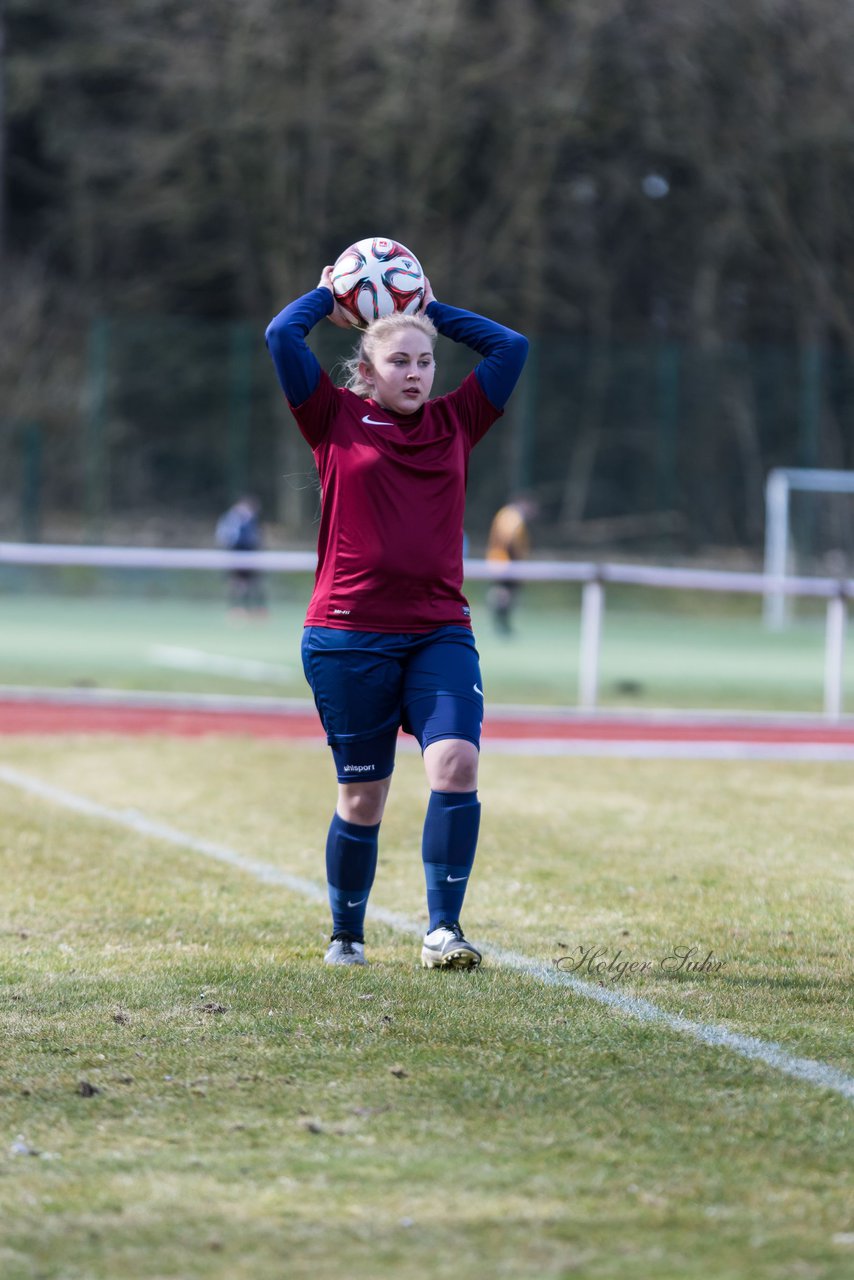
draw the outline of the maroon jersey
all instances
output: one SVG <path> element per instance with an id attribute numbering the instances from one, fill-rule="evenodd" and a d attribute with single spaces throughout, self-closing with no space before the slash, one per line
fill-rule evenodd
<path id="1" fill-rule="evenodd" d="M 470 626 L 470 609 L 461 591 L 463 530 L 469 453 L 502 412 L 487 399 L 474 372 L 452 393 L 428 401 L 412 415 L 398 415 L 336 386 L 324 372 L 307 401 L 292 409 L 301 432 L 312 448 L 322 488 L 322 511 L 318 543 L 318 569 L 305 624 L 375 632 L 426 632 L 447 624 Z"/>

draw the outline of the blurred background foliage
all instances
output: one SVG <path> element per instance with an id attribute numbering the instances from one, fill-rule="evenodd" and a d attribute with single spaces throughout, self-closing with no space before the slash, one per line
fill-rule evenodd
<path id="1" fill-rule="evenodd" d="M 351 241 L 367 234 L 395 235 L 420 255 L 438 296 L 512 324 L 533 338 L 532 360 L 508 413 L 474 460 L 469 518 L 475 551 L 495 507 L 516 487 L 536 488 L 544 510 L 537 542 L 561 551 L 755 555 L 761 542 L 763 481 L 771 465 L 854 466 L 854 7 L 826 0 L 426 0 L 87 0 L 0 0 L 0 533 L 7 536 L 205 542 L 218 510 L 247 485 L 260 493 L 275 541 L 310 544 L 318 506 L 311 459 L 282 403 L 262 340 L 265 323 Z M 328 325 L 316 335 L 318 354 L 333 362 L 348 344 Z M 443 386 L 468 367 L 464 352 L 441 351 Z"/>

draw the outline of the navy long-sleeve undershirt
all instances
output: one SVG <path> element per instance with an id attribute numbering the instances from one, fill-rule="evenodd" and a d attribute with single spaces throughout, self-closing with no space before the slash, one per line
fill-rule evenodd
<path id="1" fill-rule="evenodd" d="M 474 372 L 486 397 L 498 409 L 503 409 L 519 378 L 527 356 L 528 342 L 523 335 L 474 313 L 433 301 L 426 307 L 426 314 L 432 320 L 440 334 L 468 346 L 483 357 Z M 318 287 L 285 307 L 266 329 L 266 340 L 283 390 L 290 404 L 296 407 L 304 403 L 317 387 L 322 368 L 306 343 L 306 336 L 318 322 L 332 311 L 333 297 L 329 289 Z"/>

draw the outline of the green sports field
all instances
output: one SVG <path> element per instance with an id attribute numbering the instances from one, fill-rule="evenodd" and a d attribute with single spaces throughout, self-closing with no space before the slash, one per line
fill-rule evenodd
<path id="1" fill-rule="evenodd" d="M 418 757 L 402 755 L 383 832 L 375 904 L 385 916 L 369 925 L 369 969 L 329 971 L 320 964 L 327 924 L 318 884 L 333 780 L 326 752 L 240 739 L 0 739 L 0 873 L 3 879 L 0 963 L 0 1272 L 5 1280 L 271 1280 L 345 1276 L 416 1280 L 425 1275 L 662 1280 L 843 1280 L 854 1266 L 851 1167 L 851 767 L 815 764 L 484 758 L 484 833 L 464 919 L 471 937 L 527 959 L 518 969 L 493 952 L 478 973 L 422 972 L 417 963 L 424 908 L 418 837 L 425 789 Z M 709 964 L 693 971 L 665 961 L 690 953 Z M 576 963 L 592 947 L 611 968 Z M 805 1058 L 815 1067 L 809 1081 L 795 1068 Z M 638 967 L 620 975 L 615 956 Z"/>
<path id="2" fill-rule="evenodd" d="M 0 684 L 98 687 L 304 697 L 309 695 L 300 666 L 299 641 L 308 593 L 307 580 L 289 580 L 263 623 L 229 618 L 216 584 L 206 579 L 207 593 L 188 598 L 151 587 L 151 594 L 9 591 L 0 599 Z M 822 612 L 799 618 L 785 631 L 771 634 L 761 625 L 760 601 L 609 588 L 601 658 L 601 702 L 603 706 L 799 711 L 821 711 L 823 697 L 824 629 Z M 487 695 L 495 702 L 525 702 L 571 706 L 578 700 L 579 598 L 578 588 L 526 588 L 517 617 L 516 634 L 507 640 L 494 634 L 480 584 L 474 584 L 471 595 Z M 854 646 L 849 638 L 845 705 L 854 708 Z M 199 574 L 189 585 L 199 588 Z"/>

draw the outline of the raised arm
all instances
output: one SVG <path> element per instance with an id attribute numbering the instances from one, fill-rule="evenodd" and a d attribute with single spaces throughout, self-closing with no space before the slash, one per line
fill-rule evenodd
<path id="1" fill-rule="evenodd" d="M 331 267 L 327 266 L 323 271 L 317 288 L 288 305 L 275 317 L 266 330 L 266 342 L 274 362 L 280 383 L 290 404 L 295 407 L 304 403 L 317 387 L 322 368 L 305 342 L 307 334 L 325 315 L 338 327 L 349 328 L 349 322 L 335 300 L 332 290 Z"/>
<path id="2" fill-rule="evenodd" d="M 327 288 L 318 287 L 288 305 L 272 320 L 266 331 L 266 342 L 274 363 L 281 386 L 290 404 L 295 407 L 305 403 L 316 388 L 321 374 L 321 366 L 305 341 L 307 335 L 322 318 L 330 314 L 333 308 L 333 296 Z"/>
<path id="3" fill-rule="evenodd" d="M 503 409 L 515 386 L 524 366 L 528 350 L 528 340 L 521 334 L 474 313 L 450 306 L 432 299 L 424 310 L 442 335 L 468 346 L 484 357 L 476 367 L 475 373 L 488 400 L 498 409 Z"/>

